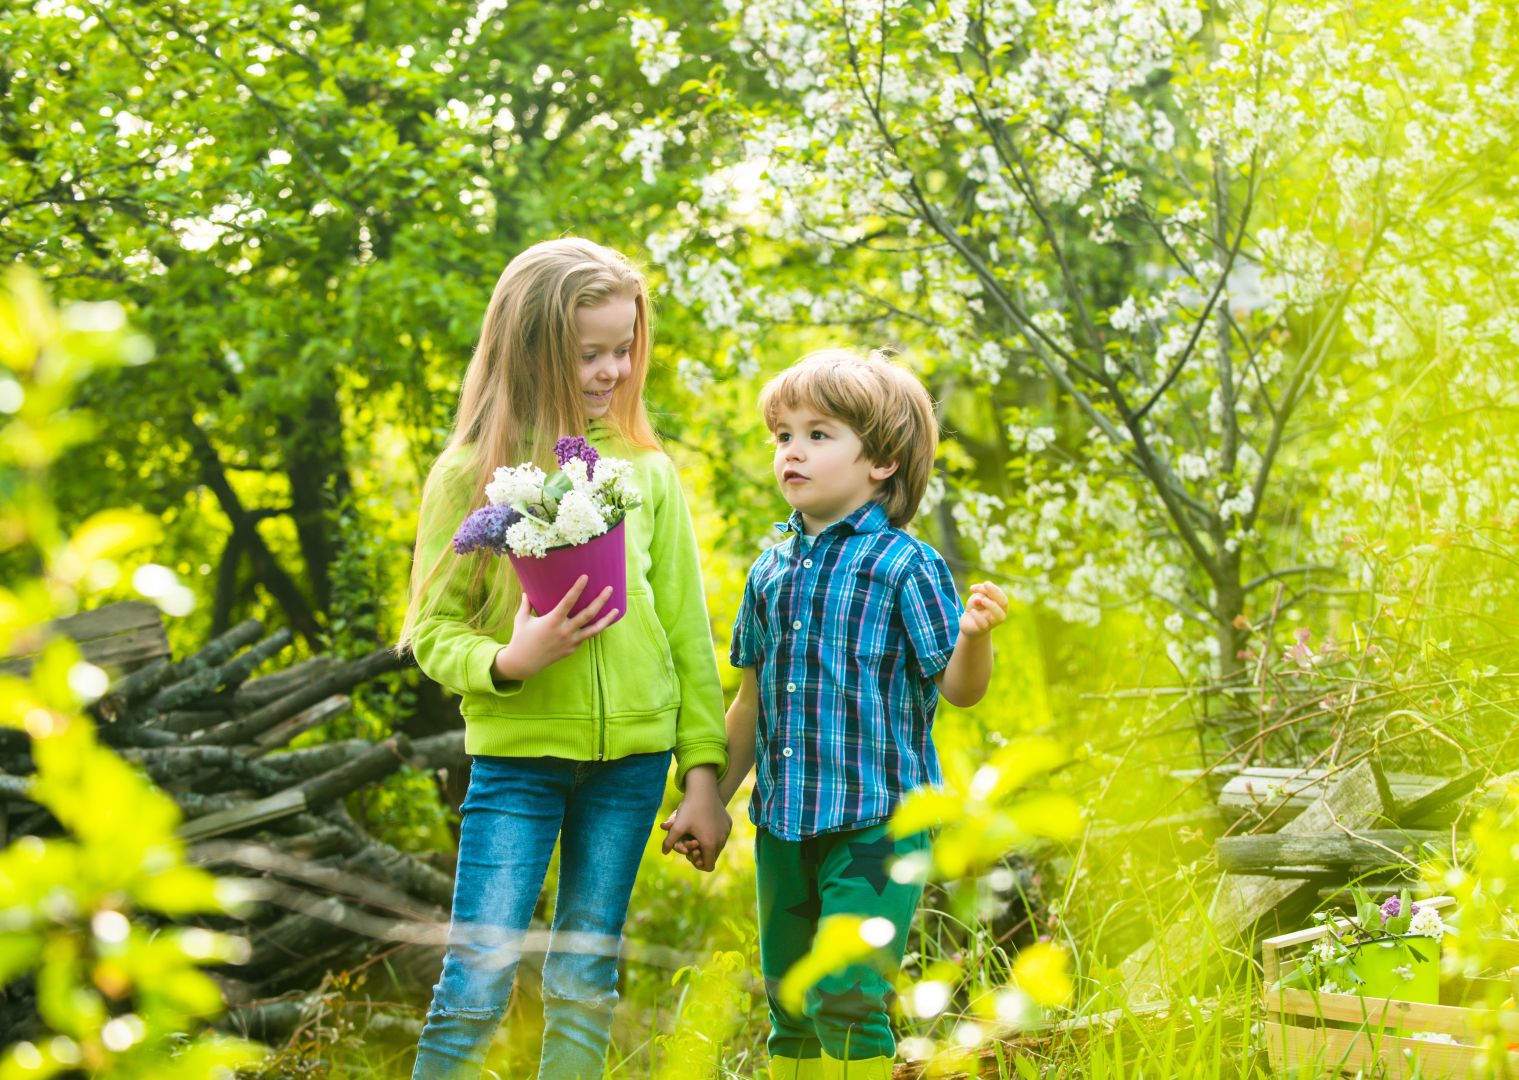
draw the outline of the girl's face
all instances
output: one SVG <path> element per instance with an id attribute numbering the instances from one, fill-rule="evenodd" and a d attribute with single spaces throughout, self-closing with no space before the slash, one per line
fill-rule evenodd
<path id="1" fill-rule="evenodd" d="M 604 416 L 610 408 L 613 393 L 620 384 L 632 376 L 631 350 L 634 340 L 637 317 L 637 308 L 633 297 L 613 297 L 597 305 L 578 308 L 574 314 L 580 345 L 580 359 L 578 371 L 582 405 L 587 420 Z"/>

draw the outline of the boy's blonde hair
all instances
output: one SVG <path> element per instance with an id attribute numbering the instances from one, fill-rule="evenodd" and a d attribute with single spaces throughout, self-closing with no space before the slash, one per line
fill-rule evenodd
<path id="1" fill-rule="evenodd" d="M 877 466 L 897 463 L 896 471 L 883 482 L 877 497 L 893 527 L 901 528 L 911 521 L 923 499 L 933 468 L 939 435 L 932 398 L 915 376 L 891 361 L 882 349 L 863 354 L 847 349 L 829 349 L 811 352 L 770 381 L 761 392 L 760 403 L 767 426 L 774 432 L 782 408 L 810 407 L 849 426 L 862 441 L 865 458 Z"/>
<path id="2" fill-rule="evenodd" d="M 578 372 L 581 364 L 576 312 L 618 298 L 632 299 L 636 313 L 630 375 L 619 387 L 604 420 L 608 427 L 631 446 L 658 450 L 660 444 L 646 413 L 642 395 L 649 364 L 650 317 L 647 287 L 641 272 L 619 252 L 582 238 L 567 237 L 534 244 L 511 260 L 498 279 L 483 320 L 479 341 L 463 378 L 455 425 L 445 450 L 464 449 L 471 491 L 456 509 L 458 519 L 484 502 L 484 490 L 498 467 L 530 460 L 549 467 L 554 443 L 560 436 L 584 434 L 585 421 Z M 483 557 L 459 559 L 445 542 L 431 559 L 423 554 L 439 538 L 418 536 L 408 604 L 397 649 L 410 649 L 420 624 L 431 615 L 457 576 L 465 576 L 471 624 L 481 630 L 486 615 L 500 604 L 510 611 L 518 594 L 515 575 L 505 570 L 508 560 Z M 423 518 L 432 499 L 444 497 L 439 463 L 435 463 L 423 491 Z"/>

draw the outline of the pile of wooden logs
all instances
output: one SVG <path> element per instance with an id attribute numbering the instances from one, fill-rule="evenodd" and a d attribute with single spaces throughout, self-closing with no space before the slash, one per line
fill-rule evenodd
<path id="1" fill-rule="evenodd" d="M 353 968 L 384 954 L 388 972 L 423 989 L 436 974 L 452 888 L 451 872 L 369 835 L 343 808 L 343 797 L 409 764 L 426 768 L 462 751 L 462 731 L 410 741 L 402 734 L 378 742 L 349 738 L 289 751 L 289 742 L 349 711 L 351 689 L 404 663 L 388 648 L 347 662 L 321 656 L 255 679 L 249 676 L 291 644 L 288 629 L 266 636 L 257 621 L 242 622 L 181 661 L 172 661 L 157 610 L 143 604 L 118 604 L 56 624 L 79 642 L 86 659 L 116 672 L 115 682 L 92 708 L 102 740 L 142 768 L 182 809 L 190 860 L 225 877 L 238 877 L 252 902 L 238 919 L 213 923 L 246 937 L 250 947 L 244 961 L 217 973 L 232 1009 L 231 1026 L 258 1037 L 279 1038 L 300 1019 L 288 996 L 319 985 L 329 971 Z M 12 731 L 0 746 L 0 822 L 11 835 L 49 835 L 59 829 L 45 810 L 27 801 L 30 750 L 25 737 Z M 0 1037 L 7 1043 L 24 1035 L 35 1011 L 28 988 L 14 985 L 0 1001 Z M 5 663 L 10 671 L 24 671 L 30 662 L 22 657 Z"/>
<path id="2" fill-rule="evenodd" d="M 1267 916 L 1294 923 L 1327 898 L 1348 905 L 1347 886 L 1358 881 L 1372 893 L 1417 883 L 1418 864 L 1450 855 L 1452 843 L 1461 843 L 1464 815 L 1496 801 L 1514 778 L 1477 770 L 1453 777 L 1384 773 L 1374 758 L 1367 758 L 1338 769 L 1243 768 L 1174 775 L 1190 783 L 1208 783 L 1216 796 L 1216 808 L 1187 815 L 1187 826 L 1216 835 L 1212 848 L 1220 877 L 1209 889 L 1207 910 L 1189 912 L 1124 961 L 1121 970 L 1137 1001 L 1163 995 L 1168 971 L 1186 970 L 1206 958 L 1197 952 L 1242 940 Z"/>

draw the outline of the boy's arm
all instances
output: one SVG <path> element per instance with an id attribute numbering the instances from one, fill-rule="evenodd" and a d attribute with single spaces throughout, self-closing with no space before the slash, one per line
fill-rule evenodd
<path id="1" fill-rule="evenodd" d="M 993 661 L 991 630 L 1006 619 L 1008 601 L 1002 590 L 992 583 L 978 583 L 971 586 L 971 595 L 961 618 L 957 640 L 947 665 L 934 679 L 943 698 L 957 707 L 967 708 L 979 702 L 984 695 L 989 684 Z"/>
<path id="2" fill-rule="evenodd" d="M 756 749 L 756 727 L 759 705 L 755 667 L 746 667 L 742 669 L 742 677 L 738 692 L 726 713 L 726 723 L 729 769 L 718 786 L 718 796 L 723 805 L 727 805 L 755 765 Z"/>

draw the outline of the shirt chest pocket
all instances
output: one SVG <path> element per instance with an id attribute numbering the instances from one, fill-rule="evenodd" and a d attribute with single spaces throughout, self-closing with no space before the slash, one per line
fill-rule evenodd
<path id="1" fill-rule="evenodd" d="M 867 570 L 857 570 L 846 575 L 839 586 L 829 589 L 825 603 L 813 606 L 813 613 L 819 613 L 822 623 L 819 638 L 830 648 L 843 650 L 846 656 L 872 659 L 899 654 L 903 648 L 895 604 L 894 591 L 889 583 Z"/>

